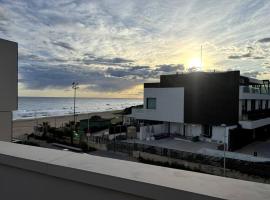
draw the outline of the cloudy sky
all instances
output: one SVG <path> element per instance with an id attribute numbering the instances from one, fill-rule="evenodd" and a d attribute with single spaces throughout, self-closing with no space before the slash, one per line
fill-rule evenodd
<path id="1" fill-rule="evenodd" d="M 250 0 L 167 0 L 154 1 L 146 0 L 56 0 L 0 0 L 0 38 L 16 41 L 19 45 L 19 95 L 24 96 L 72 96 L 71 83 L 77 80 L 80 84 L 79 96 L 100 97 L 123 97 L 138 98 L 142 96 L 142 82 L 157 81 L 160 74 L 174 73 L 178 71 L 202 70 L 206 71 L 217 70 L 241 70 L 241 73 L 252 77 L 263 78 L 270 78 L 270 1 Z M 200 63 L 200 50 L 203 45 L 203 64 Z"/>

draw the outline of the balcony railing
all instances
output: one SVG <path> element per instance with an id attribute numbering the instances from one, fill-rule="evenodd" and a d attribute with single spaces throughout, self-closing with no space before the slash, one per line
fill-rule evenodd
<path id="1" fill-rule="evenodd" d="M 262 87 L 261 89 L 259 88 L 254 87 L 250 86 L 241 86 L 242 88 L 243 93 L 247 93 L 258 94 L 265 94 L 270 95 L 269 91 L 268 91 L 264 88 Z"/>
<path id="2" fill-rule="evenodd" d="M 253 121 L 254 120 L 258 120 L 270 117 L 270 109 L 260 109 L 262 110 L 251 111 L 243 112 L 242 115 L 242 119 L 240 120 L 249 120 Z"/>

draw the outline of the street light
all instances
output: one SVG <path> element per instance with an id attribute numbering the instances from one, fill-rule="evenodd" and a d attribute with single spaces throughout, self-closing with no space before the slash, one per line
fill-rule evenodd
<path id="1" fill-rule="evenodd" d="M 74 114 L 73 118 L 74 116 L 74 134 L 76 131 L 76 91 L 79 87 L 78 84 L 80 83 L 76 82 L 73 82 L 72 85 L 72 89 L 74 89 L 74 107 L 73 108 Z M 71 143 L 73 144 L 73 135 L 72 133 Z"/>
<path id="2" fill-rule="evenodd" d="M 225 178 L 226 174 L 226 124 L 221 124 L 221 128 L 222 126 L 224 128 L 224 132 L 223 147 L 224 147 L 223 150 L 223 158 L 224 156 L 223 163 L 223 174 Z"/>

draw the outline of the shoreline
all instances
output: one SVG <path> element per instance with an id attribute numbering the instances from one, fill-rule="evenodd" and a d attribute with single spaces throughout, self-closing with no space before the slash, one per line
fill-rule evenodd
<path id="1" fill-rule="evenodd" d="M 61 116 L 49 116 L 37 118 L 25 119 L 16 119 L 12 121 L 13 132 L 13 136 L 11 137 L 18 139 L 22 138 L 25 134 L 31 134 L 33 131 L 33 127 L 37 124 L 42 124 L 43 122 L 47 122 L 52 126 L 58 127 L 62 126 L 70 121 L 73 121 L 73 115 L 63 115 Z M 100 117 L 105 118 L 112 118 L 117 117 L 117 113 L 118 113 L 123 110 L 113 110 L 109 111 L 105 111 L 97 112 L 85 113 L 77 114 L 76 116 L 76 120 L 78 121 L 84 119 L 88 119 L 86 118 L 96 115 L 102 116 Z"/>

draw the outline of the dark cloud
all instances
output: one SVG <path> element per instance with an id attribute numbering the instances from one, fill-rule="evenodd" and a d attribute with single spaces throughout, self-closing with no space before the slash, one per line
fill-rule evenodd
<path id="1" fill-rule="evenodd" d="M 151 72 L 151 71 L 149 66 L 129 66 L 123 67 L 123 66 L 120 68 L 116 68 L 110 67 L 106 70 L 106 74 L 113 77 L 124 78 L 131 78 L 129 79 L 136 78 L 138 79 L 143 78 L 147 78 L 150 76 Z"/>
<path id="2" fill-rule="evenodd" d="M 85 57 L 76 61 L 80 61 L 87 65 L 95 64 L 106 65 L 116 65 L 123 64 L 132 63 L 135 61 L 128 59 L 126 59 L 118 57 L 112 58 L 98 57 L 92 54 L 85 54 Z"/>
<path id="3" fill-rule="evenodd" d="M 230 59 L 241 59 L 242 57 L 238 55 L 231 55 L 227 57 Z"/>
<path id="4" fill-rule="evenodd" d="M 88 85 L 88 89 L 105 92 L 108 91 L 117 91 L 127 89 L 140 83 L 139 81 L 135 80 L 131 80 L 121 79 L 113 77 L 107 77 L 103 72 L 95 70 L 91 70 L 70 65 L 59 65 L 52 67 L 48 67 L 44 65 L 35 66 L 31 65 L 32 66 L 23 66 L 19 68 L 20 79 L 19 82 L 24 84 L 27 89 L 40 90 L 48 88 L 65 89 L 71 86 L 71 82 L 77 81 L 83 85 Z"/>
<path id="5" fill-rule="evenodd" d="M 27 54 L 19 53 L 19 63 L 31 63 L 33 64 L 37 62 L 46 62 L 47 64 L 51 64 L 52 62 L 55 63 L 64 63 L 68 61 L 69 60 L 60 59 L 62 58 L 53 57 L 49 56 L 49 58 L 40 56 L 33 54 Z"/>
<path id="6" fill-rule="evenodd" d="M 248 58 L 252 56 L 250 52 L 245 54 L 244 54 L 240 57 L 244 58 Z"/>
<path id="7" fill-rule="evenodd" d="M 162 65 L 158 65 L 154 68 L 150 68 L 149 66 L 123 66 L 120 68 L 115 68 L 111 67 L 106 70 L 107 75 L 115 77 L 130 78 L 140 79 L 145 78 L 143 79 L 152 78 L 158 78 L 159 75 L 169 73 L 177 73 L 175 72 L 184 70 L 184 66 L 181 64 L 177 65 L 171 64 L 172 65 L 166 64 Z"/>
<path id="8" fill-rule="evenodd" d="M 266 38 L 265 38 L 258 40 L 258 42 L 263 43 L 269 43 L 270 41 L 270 37 Z"/>
<path id="9" fill-rule="evenodd" d="M 236 59 L 249 58 L 257 60 L 261 59 L 265 59 L 265 57 L 263 56 L 253 56 L 251 52 L 248 53 L 240 55 L 234 55 L 228 56 L 228 59 Z"/>
<path id="10" fill-rule="evenodd" d="M 172 65 L 165 64 L 163 65 L 157 65 L 157 67 L 156 71 L 165 72 L 175 72 L 179 70 L 179 71 L 183 71 L 184 69 L 184 65 L 180 64 L 176 65 L 170 64 Z"/>
<path id="11" fill-rule="evenodd" d="M 253 59 L 265 59 L 265 57 L 261 56 L 257 56 L 253 57 Z"/>
<path id="12" fill-rule="evenodd" d="M 77 65 L 66 65 L 60 64 L 51 66 L 47 66 L 46 63 L 37 63 L 35 64 L 20 66 L 19 70 L 20 78 L 19 82 L 24 84 L 27 89 L 39 90 L 49 88 L 65 89 L 69 87 L 73 81 L 77 81 L 81 84 L 86 85 L 88 89 L 99 91 L 120 91 L 131 87 L 144 82 L 148 79 L 153 78 L 158 78 L 160 74 L 172 73 L 176 72 L 179 68 L 183 69 L 183 65 L 157 65 L 154 69 L 147 66 L 130 66 L 112 67 L 108 67 L 105 71 L 98 68 L 83 68 Z"/>
<path id="13" fill-rule="evenodd" d="M 74 48 L 69 44 L 65 42 L 53 42 L 54 45 L 59 46 L 68 50 L 74 50 Z"/>

